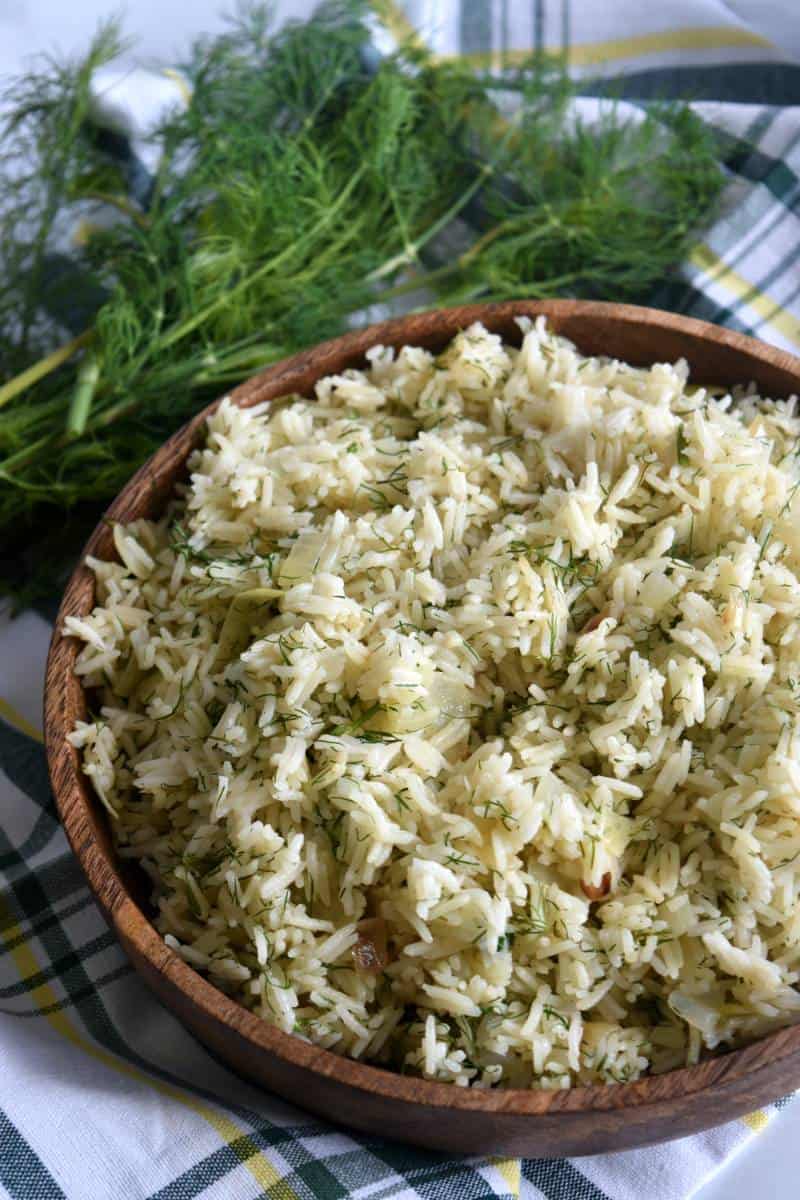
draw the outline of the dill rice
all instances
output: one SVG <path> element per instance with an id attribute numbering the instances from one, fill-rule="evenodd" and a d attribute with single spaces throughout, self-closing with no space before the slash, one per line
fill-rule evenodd
<path id="1" fill-rule="evenodd" d="M 314 396 L 241 411 L 226 399 L 209 420 L 205 445 L 190 458 L 190 477 L 162 519 L 113 529 L 119 562 L 89 561 L 97 580 L 97 608 L 65 629 L 84 643 L 76 667 L 97 711 L 70 737 L 111 819 L 119 854 L 140 863 L 152 880 L 156 924 L 170 946 L 221 988 L 276 1026 L 343 1054 L 459 1085 L 561 1088 L 591 1082 L 618 1082 L 696 1062 L 703 1051 L 736 1045 L 798 1019 L 800 943 L 800 579 L 796 403 L 689 387 L 685 362 L 641 368 L 583 355 L 544 325 L 522 320 L 519 350 L 475 324 L 435 359 L 422 348 L 372 349 L 366 368 L 321 380 Z"/>

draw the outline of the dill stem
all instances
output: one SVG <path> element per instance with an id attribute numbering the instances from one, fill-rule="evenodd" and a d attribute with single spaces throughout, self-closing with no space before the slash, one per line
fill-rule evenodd
<path id="1" fill-rule="evenodd" d="M 218 309 L 230 303 L 232 298 L 261 278 L 275 271 L 285 259 L 296 253 L 306 243 L 323 231 L 346 201 L 366 170 L 367 166 L 363 165 L 354 173 L 334 203 L 318 221 L 303 236 L 241 280 L 228 291 L 223 293 L 193 317 L 179 325 L 158 343 L 158 351 L 166 349 L 185 337 L 201 324 Z"/>
<path id="2" fill-rule="evenodd" d="M 517 284 L 508 292 L 498 293 L 495 299 L 522 297 L 542 298 L 551 297 L 557 289 L 576 284 L 581 280 L 582 276 L 581 272 L 571 271 L 558 276 L 547 276 L 545 283 L 534 281 L 529 284 Z"/>
<path id="3" fill-rule="evenodd" d="M 100 375 L 100 366 L 98 360 L 93 355 L 87 355 L 80 367 L 77 378 L 76 384 L 67 414 L 66 431 L 68 437 L 79 437 L 85 430 Z"/>
<path id="4" fill-rule="evenodd" d="M 403 282 L 399 283 L 388 289 L 381 290 L 376 299 L 382 303 L 418 290 L 447 277 L 458 270 L 458 259 L 454 262 L 446 264 L 423 273 L 414 275 Z"/>
<path id="5" fill-rule="evenodd" d="M 15 454 L 5 459 L 0 467 L 0 477 L 7 478 L 9 470 L 23 466 L 41 450 L 52 445 L 57 440 L 51 433 L 29 444 Z"/>
<path id="6" fill-rule="evenodd" d="M 237 384 L 242 381 L 242 369 L 232 369 L 227 372 L 212 373 L 210 372 L 202 372 L 191 381 L 197 385 L 224 385 L 230 383 Z M 251 369 L 257 370 L 258 366 L 254 363 Z M 281 352 L 280 356 L 287 352 Z"/>
<path id="7" fill-rule="evenodd" d="M 367 276 L 367 282 L 376 282 L 405 265 L 415 261 L 421 249 L 447 225 L 451 222 L 473 197 L 494 169 L 493 164 L 485 163 L 473 181 L 449 208 L 412 243 L 399 254 L 386 261 Z"/>
<path id="8" fill-rule="evenodd" d="M 44 357 L 5 383 L 0 389 L 0 408 L 21 393 L 55 370 L 70 358 L 77 350 L 86 345 L 91 337 L 91 330 L 87 330 Z"/>
<path id="9" fill-rule="evenodd" d="M 477 256 L 498 237 L 507 231 L 513 224 L 513 218 L 504 221 L 500 221 L 480 237 L 465 251 L 459 256 L 458 263 L 460 267 L 466 266 L 471 260 Z M 541 230 L 539 236 L 543 235 L 553 223 L 551 219 Z"/>
<path id="10" fill-rule="evenodd" d="M 456 275 L 498 237 L 502 235 L 513 222 L 510 220 L 497 223 L 471 245 L 454 261 L 414 276 L 388 289 L 381 291 L 380 296 L 381 301 L 393 299 L 436 283 L 452 275 Z M 559 223 L 551 218 L 537 234 L 528 236 L 528 244 L 547 235 L 552 227 Z M 575 277 L 574 273 L 562 276 L 554 282 L 574 281 Z M 548 291 L 553 280 L 548 276 Z"/>

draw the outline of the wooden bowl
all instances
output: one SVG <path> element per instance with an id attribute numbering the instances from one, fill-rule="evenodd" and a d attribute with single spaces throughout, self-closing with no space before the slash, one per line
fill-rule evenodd
<path id="1" fill-rule="evenodd" d="M 48 658 L 45 699 L 45 738 L 52 786 L 65 830 L 100 906 L 131 961 L 163 1003 L 216 1054 L 242 1074 L 319 1115 L 362 1131 L 449 1151 L 551 1157 L 617 1150 L 682 1136 L 747 1113 L 800 1086 L 800 1026 L 786 1028 L 743 1048 L 707 1059 L 696 1066 L 620 1085 L 579 1087 L 568 1090 L 474 1090 L 408 1077 L 343 1058 L 276 1029 L 222 993 L 168 948 L 151 923 L 116 861 L 104 815 L 65 736 L 86 710 L 83 692 L 73 670 L 80 645 L 61 633 L 66 615 L 86 615 L 94 604 L 94 578 L 82 564 L 70 578 L 58 616 Z M 572 339 L 584 353 L 613 355 L 638 365 L 687 358 L 695 381 L 729 385 L 753 380 L 766 396 L 781 397 L 800 391 L 800 359 L 717 326 L 651 309 L 604 303 L 563 301 L 539 303 L 521 301 L 465 307 L 404 317 L 335 339 L 268 368 L 232 392 L 235 402 L 246 407 L 290 393 L 309 394 L 318 378 L 363 363 L 366 350 L 378 343 L 440 348 L 460 329 L 477 319 L 510 340 L 520 340 L 514 318 L 546 314 L 554 329 Z M 107 519 L 122 521 L 158 515 L 200 437 L 212 404 L 181 429 L 142 467 L 107 510 Z M 115 556 L 111 532 L 103 521 L 89 539 L 85 552 L 104 559 Z"/>

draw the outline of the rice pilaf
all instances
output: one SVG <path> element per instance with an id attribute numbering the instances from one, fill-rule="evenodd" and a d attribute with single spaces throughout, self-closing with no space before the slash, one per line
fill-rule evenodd
<path id="1" fill-rule="evenodd" d="M 417 347 L 372 349 L 367 367 L 320 380 L 313 401 L 295 397 L 244 411 L 226 399 L 208 420 L 207 443 L 190 458 L 190 478 L 163 519 L 114 528 L 119 562 L 93 561 L 98 607 L 66 628 L 85 642 L 76 667 L 97 708 L 71 737 L 109 814 L 120 855 L 140 861 L 153 881 L 156 926 L 179 955 L 268 1021 L 335 1051 L 459 1085 L 542 1087 L 621 1081 L 695 1062 L 704 1049 L 734 1045 L 798 1018 L 800 946 L 800 532 L 796 509 L 800 424 L 795 403 L 690 386 L 685 362 L 640 368 L 583 355 L 539 321 L 520 320 L 521 349 L 474 324 L 437 356 Z"/>

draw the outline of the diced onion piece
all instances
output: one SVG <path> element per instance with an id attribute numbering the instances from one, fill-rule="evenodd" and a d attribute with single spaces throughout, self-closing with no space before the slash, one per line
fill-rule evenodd
<path id="1" fill-rule="evenodd" d="M 411 691 L 412 704 L 387 704 L 384 710 L 369 722 L 369 728 L 400 735 L 417 732 L 438 722 L 457 717 L 468 716 L 471 710 L 471 690 L 460 681 L 450 679 L 439 673 L 431 675 L 427 684 Z"/>
<path id="2" fill-rule="evenodd" d="M 615 812 L 606 813 L 604 835 L 604 847 L 608 855 L 620 860 L 630 841 L 633 827 L 633 823 L 631 819 L 623 814 Z"/>
<path id="3" fill-rule="evenodd" d="M 252 627 L 256 617 L 265 618 L 267 607 L 278 597 L 282 596 L 282 591 L 272 588 L 258 587 L 239 592 L 231 601 L 220 632 L 215 662 L 220 665 L 237 657 L 248 644 Z"/>
<path id="4" fill-rule="evenodd" d="M 367 918 L 357 923 L 358 939 L 352 950 L 355 969 L 361 973 L 375 976 L 380 975 L 388 964 L 387 935 L 386 922 L 381 918 Z"/>
<path id="5" fill-rule="evenodd" d="M 316 571 L 320 558 L 327 544 L 327 534 L 318 530 L 309 530 L 298 537 L 279 569 L 278 582 L 281 588 L 288 589 L 310 579 Z"/>
<path id="6" fill-rule="evenodd" d="M 604 618 L 607 614 L 601 611 L 602 612 L 595 613 L 586 623 L 580 631 L 581 636 L 589 633 L 598 628 Z"/>
<path id="7" fill-rule="evenodd" d="M 668 997 L 669 1005 L 676 1014 L 689 1025 L 697 1029 L 707 1037 L 713 1035 L 717 1029 L 720 1015 L 715 1009 L 693 997 L 674 989 Z"/>
<path id="8" fill-rule="evenodd" d="M 585 883 L 582 879 L 580 883 L 581 888 L 587 898 L 591 901 L 596 901 L 604 898 L 610 892 L 612 876 L 610 871 L 606 871 L 603 875 L 599 886 Z"/>
<path id="9" fill-rule="evenodd" d="M 432 709 L 424 703 L 420 703 L 416 706 L 387 706 L 385 710 L 375 716 L 369 723 L 369 727 L 378 731 L 401 735 L 408 733 L 417 732 L 430 725 L 437 720 L 439 715 L 438 710 Z"/>
<path id="10" fill-rule="evenodd" d="M 449 678 L 441 674 L 434 674 L 427 689 L 427 702 L 431 708 L 438 709 L 441 716 L 448 718 L 461 717 L 469 717 L 472 706 L 472 699 L 471 690 L 461 681 Z"/>

